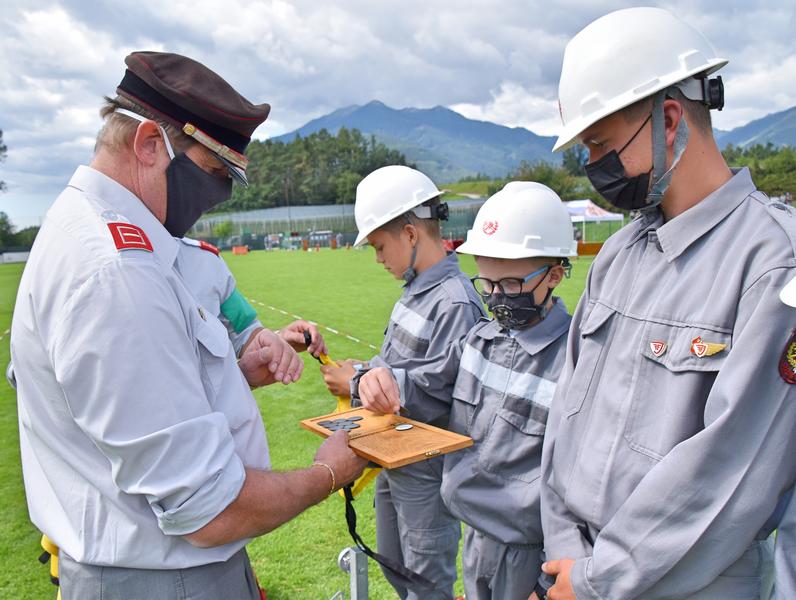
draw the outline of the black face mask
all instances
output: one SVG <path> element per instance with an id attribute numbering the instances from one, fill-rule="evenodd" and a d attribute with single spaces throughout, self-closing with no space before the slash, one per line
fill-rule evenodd
<path id="1" fill-rule="evenodd" d="M 546 317 L 547 313 L 546 307 L 553 290 L 549 289 L 542 303 L 537 305 L 534 301 L 533 292 L 527 292 L 515 297 L 509 297 L 502 293 L 494 293 L 490 295 L 486 302 L 489 310 L 502 328 L 518 330 L 524 329 Z"/>
<path id="2" fill-rule="evenodd" d="M 164 227 L 173 236 L 182 238 L 204 212 L 229 199 L 231 195 L 232 178 L 223 178 L 209 174 L 192 161 L 187 155 L 181 154 L 172 159 L 166 170 L 167 182 L 167 209 Z"/>
<path id="3" fill-rule="evenodd" d="M 593 186 L 600 195 L 613 205 L 624 210 L 634 210 L 646 207 L 649 188 L 649 183 L 651 171 L 632 177 L 628 177 L 619 156 L 636 137 L 650 119 L 651 114 L 642 124 L 626 144 L 618 151 L 612 150 L 600 159 L 585 166 L 586 174 Z"/>

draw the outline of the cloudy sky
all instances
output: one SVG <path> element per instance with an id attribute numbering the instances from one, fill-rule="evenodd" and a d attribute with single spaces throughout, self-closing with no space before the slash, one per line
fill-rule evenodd
<path id="1" fill-rule="evenodd" d="M 9 153 L 0 166 L 0 178 L 9 188 L 0 198 L 0 206 L 18 227 L 37 224 L 76 166 L 88 162 L 100 123 L 97 111 L 103 94 L 112 94 L 123 73 L 125 55 L 134 50 L 161 50 L 187 54 L 216 70 L 252 101 L 272 104 L 271 117 L 254 135 L 263 138 L 284 133 L 340 107 L 378 99 L 395 108 L 445 105 L 469 117 L 527 128 L 539 134 L 554 135 L 559 125 L 556 103 L 557 81 L 565 44 L 573 34 L 600 15 L 635 3 L 619 1 L 566 0 L 553 3 L 539 0 L 404 0 L 398 1 L 348 0 L 332 2 L 244 0 L 139 0 L 135 2 L 0 0 L 0 128 Z M 752 0 L 679 0 L 649 3 L 671 9 L 701 29 L 730 64 L 723 71 L 728 98 L 725 110 L 715 116 L 715 126 L 727 130 L 759 117 L 796 105 L 796 12 L 793 0 L 759 2 Z"/>

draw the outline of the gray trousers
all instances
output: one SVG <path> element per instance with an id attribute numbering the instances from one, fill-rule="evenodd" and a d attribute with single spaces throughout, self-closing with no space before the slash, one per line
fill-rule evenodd
<path id="1" fill-rule="evenodd" d="M 78 563 L 64 553 L 60 553 L 59 576 L 62 600 L 260 600 L 259 590 L 245 549 L 242 549 L 225 562 L 215 563 L 186 569 L 158 570 L 95 566 Z"/>
<path id="2" fill-rule="evenodd" d="M 527 600 L 533 591 L 541 573 L 542 555 L 542 546 L 510 546 L 497 541 L 466 525 L 465 530 L 462 558 L 464 587 L 467 600 Z"/>
<path id="3" fill-rule="evenodd" d="M 443 456 L 393 470 L 384 470 L 377 479 L 375 500 L 378 552 L 414 571 L 435 584 L 434 589 L 412 587 L 386 570 L 382 569 L 385 576 L 403 600 L 450 600 L 453 596 L 453 585 L 457 577 L 456 566 L 460 528 L 459 521 L 450 515 L 442 502 L 440 491 Z"/>

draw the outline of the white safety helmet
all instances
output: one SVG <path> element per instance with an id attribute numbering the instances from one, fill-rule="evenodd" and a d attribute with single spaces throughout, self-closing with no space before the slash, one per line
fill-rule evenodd
<path id="1" fill-rule="evenodd" d="M 780 298 L 783 303 L 788 305 L 792 307 L 796 307 L 796 278 L 794 278 L 781 290 L 780 294 Z"/>
<path id="2" fill-rule="evenodd" d="M 551 189 L 541 183 L 518 181 L 508 183 L 482 205 L 477 214 L 472 229 L 468 231 L 466 242 L 456 249 L 460 253 L 496 258 L 515 259 L 534 257 L 559 257 L 564 258 L 577 255 L 577 243 L 574 239 L 573 228 L 568 211 L 557 194 Z"/>
<path id="3" fill-rule="evenodd" d="M 358 230 L 355 246 L 365 243 L 367 236 L 380 227 L 415 208 L 427 201 L 442 194 L 430 178 L 416 170 L 405 166 L 395 165 L 380 168 L 367 175 L 357 186 L 354 212 L 355 220 Z M 431 210 L 425 212 L 415 211 L 419 218 L 431 218 Z"/>
<path id="4" fill-rule="evenodd" d="M 563 126 L 553 150 L 558 151 L 571 147 L 581 133 L 601 119 L 673 85 L 699 75 L 708 75 L 727 64 L 727 59 L 717 57 L 714 49 L 702 33 L 669 12 L 659 8 L 638 7 L 615 11 L 596 20 L 579 32 L 566 46 L 559 86 L 559 105 Z M 692 80 L 683 91 L 687 98 L 703 100 L 702 90 Z"/>

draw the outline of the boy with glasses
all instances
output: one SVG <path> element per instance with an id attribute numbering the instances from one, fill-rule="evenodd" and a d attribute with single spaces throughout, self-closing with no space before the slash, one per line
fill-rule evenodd
<path id="1" fill-rule="evenodd" d="M 510 182 L 481 207 L 465 243 L 457 251 L 475 256 L 479 274 L 471 280 L 495 318 L 478 322 L 460 342 L 449 345 L 443 360 L 432 370 L 413 370 L 411 381 L 400 370 L 374 369 L 361 377 L 358 390 L 364 406 L 379 413 L 395 412 L 403 405 L 411 414 L 421 391 L 453 385 L 449 429 L 473 437 L 474 446 L 445 456 L 441 493 L 448 510 L 466 524 L 463 558 L 464 583 L 467 600 L 525 600 L 533 593 L 541 573 L 542 541 L 539 485 L 542 445 L 550 402 L 565 358 L 566 336 L 571 321 L 561 300 L 551 295 L 570 269 L 568 258 L 576 254 L 570 218 L 558 196 L 546 186 L 530 182 Z"/>

